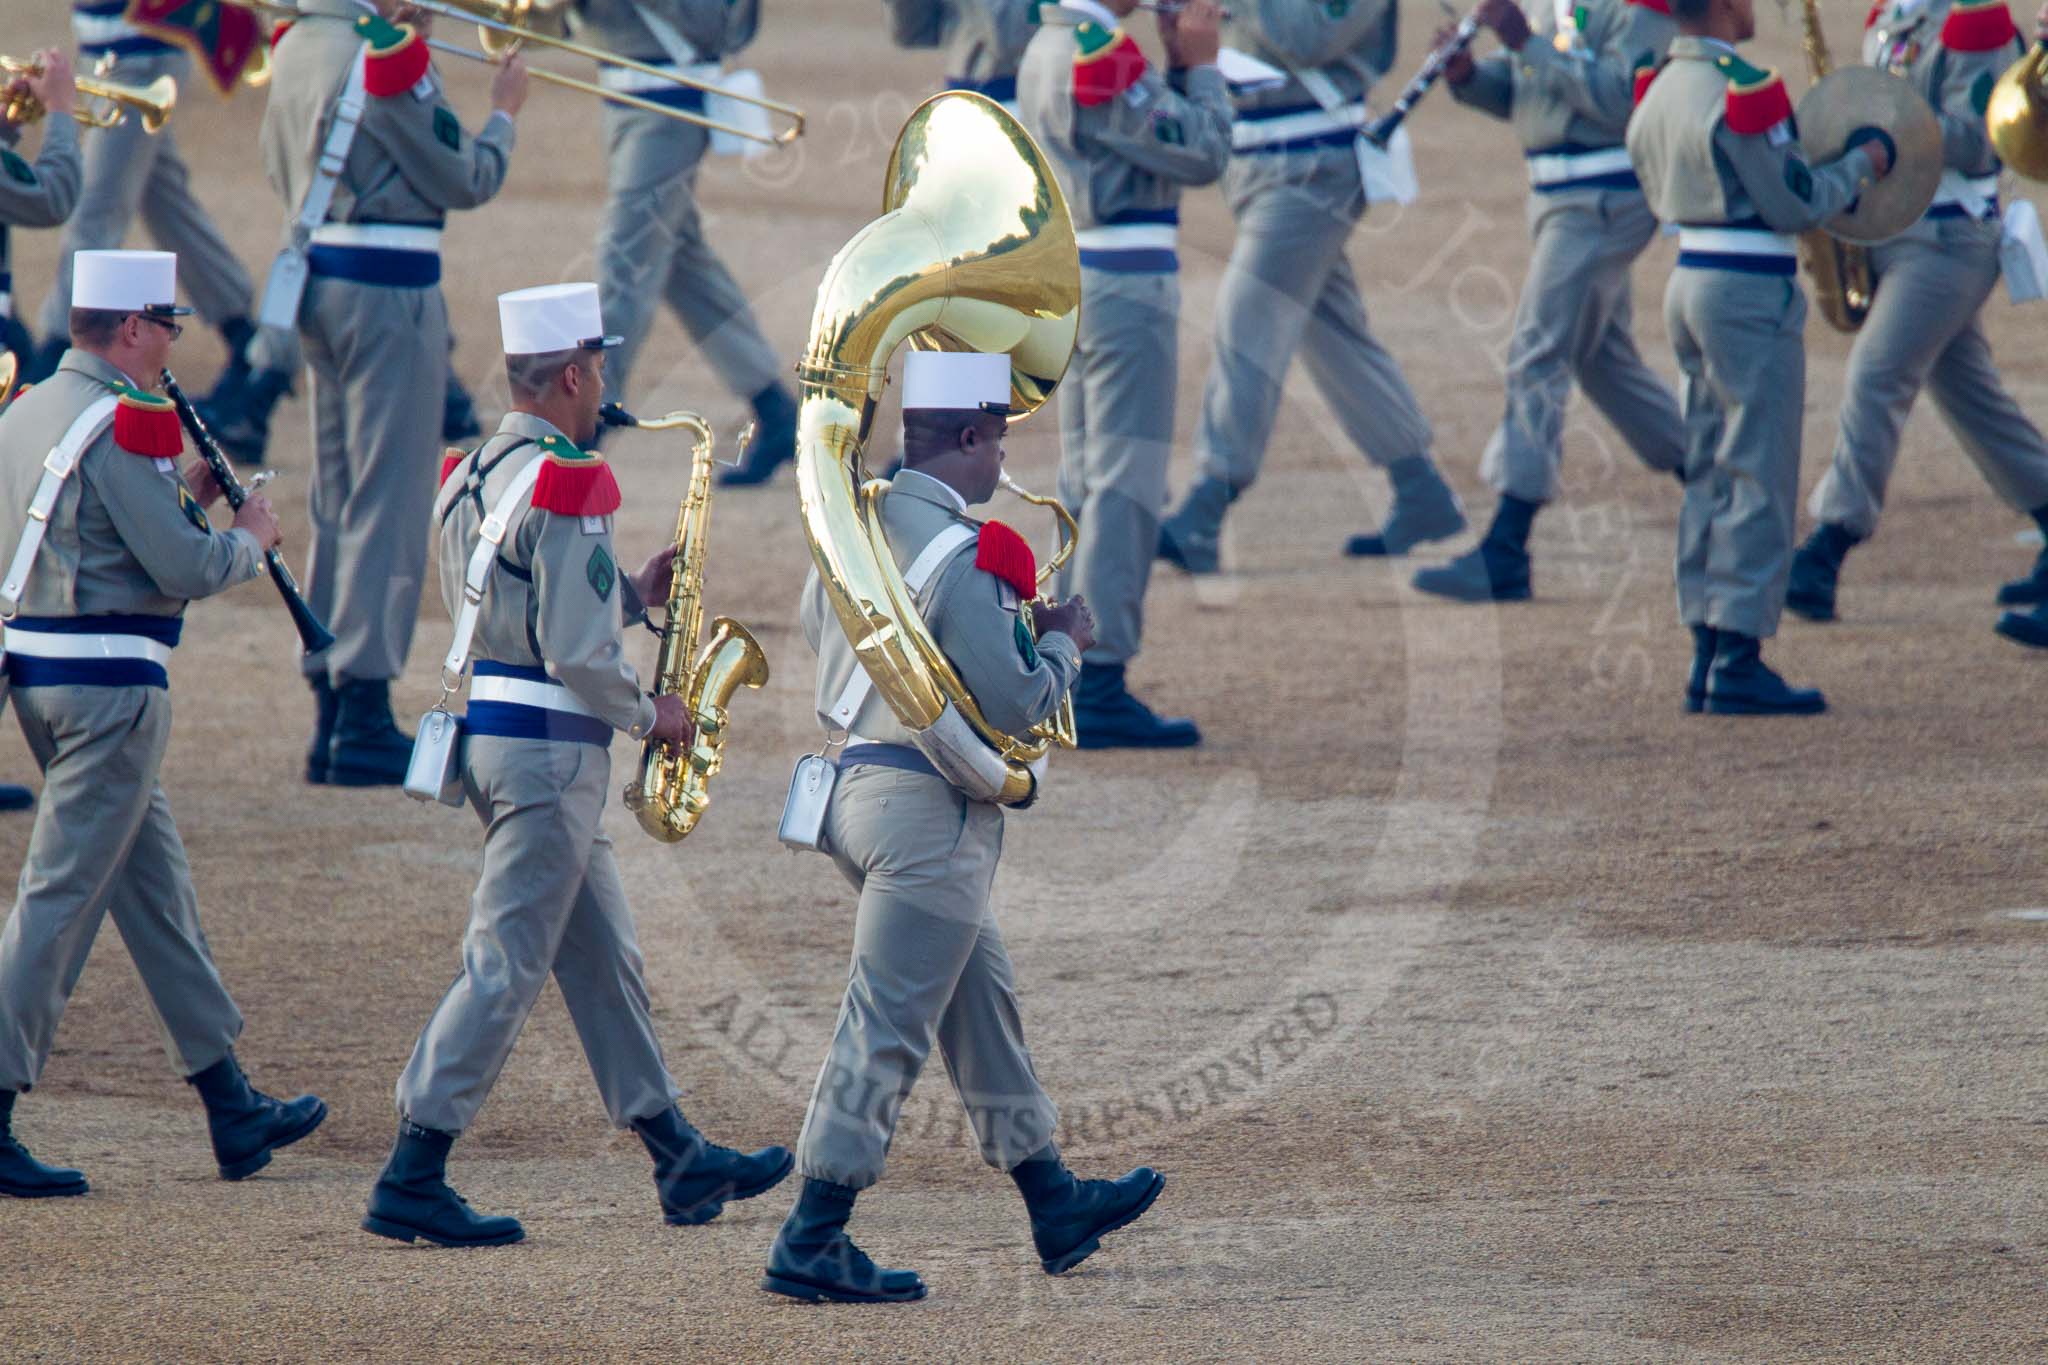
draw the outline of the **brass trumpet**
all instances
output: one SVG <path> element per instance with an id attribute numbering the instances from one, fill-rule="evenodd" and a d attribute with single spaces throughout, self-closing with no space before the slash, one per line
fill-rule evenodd
<path id="1" fill-rule="evenodd" d="M 166 75 L 141 88 L 104 79 L 105 63 L 92 75 L 74 75 L 74 86 L 81 97 L 108 102 L 113 108 L 95 109 L 80 105 L 73 116 L 82 127 L 111 128 L 124 123 L 131 110 L 140 116 L 145 133 L 155 135 L 165 126 L 175 106 L 178 92 L 175 79 Z M 40 101 L 10 80 L 0 100 L 0 118 L 17 126 L 41 119 L 48 113 Z M 42 75 L 41 64 L 0 54 L 0 73 L 11 78 Z"/>
<path id="2" fill-rule="evenodd" d="M 2004 73 L 1994 88 L 1986 108 L 1987 129 L 1997 154 L 2016 173 L 2032 180 L 2048 181 L 2048 37 L 2037 41 L 2022 58 Z"/>
<path id="3" fill-rule="evenodd" d="M 800 109 L 777 101 L 723 90 L 716 85 L 566 38 L 535 30 L 534 21 L 553 21 L 564 5 L 536 0 L 410 0 L 413 8 L 458 22 L 474 22 L 478 27 L 482 51 L 429 38 L 430 47 L 448 54 L 495 65 L 525 44 L 538 44 L 592 59 L 603 65 L 636 71 L 683 87 L 751 104 L 790 121 L 785 128 L 765 136 L 754 131 L 541 68 L 530 68 L 532 78 L 619 104 L 653 112 L 714 131 L 773 146 L 786 145 L 804 133 L 804 114 Z"/>

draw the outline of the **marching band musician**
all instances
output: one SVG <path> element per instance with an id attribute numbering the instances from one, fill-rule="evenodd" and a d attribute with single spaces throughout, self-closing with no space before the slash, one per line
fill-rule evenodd
<path id="1" fill-rule="evenodd" d="M 1346 435 L 1392 482 L 1395 500 L 1382 530 L 1351 537 L 1345 552 L 1357 556 L 1401 555 L 1422 542 L 1451 538 L 1466 527 L 1463 511 L 1431 459 L 1432 432 L 1397 362 L 1374 338 L 1345 249 L 1352 229 L 1367 210 L 1367 188 L 1359 136 L 1365 95 L 1395 57 L 1398 7 L 1394 0 L 1337 0 L 1283 5 L 1263 2 L 1237 6 L 1228 36 L 1236 47 L 1286 72 L 1286 80 L 1235 94 L 1234 154 L 1224 180 L 1238 232 L 1217 300 L 1214 349 L 1197 442 L 1200 474 L 1162 528 L 1158 554 L 1191 573 L 1217 570 L 1221 529 L 1228 508 L 1257 478 L 1279 407 L 1285 375 L 1297 352 Z"/>
<path id="2" fill-rule="evenodd" d="M 1022 117 L 1063 181 L 1079 240 L 1083 302 L 1077 347 L 1059 392 L 1062 446 L 1059 498 L 1077 513 L 1080 539 L 1059 591 L 1089 600 L 1102 627 L 1084 662 L 1074 697 L 1079 743 L 1085 747 L 1183 747 L 1200 742 L 1193 720 L 1160 717 L 1128 691 L 1124 672 L 1140 647 L 1144 596 L 1158 540 L 1174 429 L 1179 299 L 1175 237 L 1181 186 L 1212 184 L 1230 157 L 1230 98 L 1216 66 L 1220 10 L 1213 0 L 1195 0 L 1183 11 L 1161 11 L 1158 25 L 1172 65 L 1171 79 L 1151 70 L 1118 23 L 1137 9 L 1138 0 L 1069 0 L 1039 10 L 1041 28 L 1025 55 L 1020 75 Z"/>
<path id="3" fill-rule="evenodd" d="M 607 381 L 611 398 L 626 402 L 628 382 L 659 303 L 664 300 L 731 392 L 748 399 L 756 415 L 757 435 L 738 465 L 718 471 L 721 485 L 758 485 L 794 455 L 796 404 L 776 351 L 766 339 L 738 282 L 706 238 L 696 194 L 697 175 L 710 144 L 708 130 L 657 113 L 605 101 L 600 111 L 607 144 L 608 196 L 596 248 L 605 312 L 625 339 Z M 606 50 L 712 84 L 719 80 L 720 60 L 751 43 L 759 21 L 759 0 L 577 0 L 570 13 L 582 39 Z M 705 94 L 625 68 L 600 67 L 600 81 L 609 88 L 700 116 L 706 112 Z"/>
<path id="4" fill-rule="evenodd" d="M 1685 709 L 1720 714 L 1815 714 L 1826 708 L 1819 690 L 1789 687 L 1761 658 L 1761 641 L 1776 632 L 1792 550 L 1804 392 L 1806 298 L 1796 279 L 1796 246 L 1791 236 L 1835 216 L 1892 166 L 1892 145 L 1881 129 L 1857 129 L 1840 159 L 1810 167 L 1798 140 L 1783 79 L 1744 61 L 1734 46 L 1754 36 L 1753 0 L 1670 0 L 1679 31 L 1665 64 L 1648 84 L 1626 133 L 1631 161 L 1657 218 L 1680 227 L 1680 253 L 1666 291 L 1665 314 L 1684 382 L 1682 396 L 1688 443 L 1675 572 L 1680 616 L 1696 639 Z"/>
<path id="5" fill-rule="evenodd" d="M 0 353 L 13 352 L 19 365 L 32 359 L 31 338 L 13 313 L 8 234 L 10 227 L 48 228 L 60 225 L 69 217 L 77 201 L 82 174 L 77 125 L 73 116 L 76 98 L 69 59 L 54 47 L 33 55 L 38 74 L 18 76 L 7 88 L 8 94 L 17 90 L 35 99 L 46 111 L 44 135 L 33 165 L 12 149 L 20 131 L 0 111 Z M 33 793 L 18 784 L 0 784 L 0 811 L 26 810 L 33 805 Z M 0 407 L 7 397 L 0 393 Z"/>
<path id="6" fill-rule="evenodd" d="M 772 1247 L 762 1289 L 806 1301 L 889 1302 L 924 1298 L 926 1285 L 913 1270 L 879 1268 L 845 1232 L 858 1192 L 879 1181 L 899 1113 L 936 1040 L 988 1164 L 1011 1174 L 1025 1201 L 1042 1267 L 1057 1275 L 1094 1253 L 1101 1237 L 1137 1219 L 1163 1189 L 1163 1177 L 1143 1166 L 1114 1181 L 1074 1179 L 1052 1141 L 1058 1117 L 1026 1050 L 1009 956 L 988 899 L 1002 846 L 1004 815 L 996 804 L 972 799 L 941 776 L 865 677 L 814 568 L 801 597 L 802 628 L 819 657 L 816 697 L 821 724 L 849 731 L 837 782 L 824 816 L 824 844 L 858 894 L 849 978 L 834 1035 L 803 1125 L 798 1153 L 804 1188 Z M 904 462 L 880 513 L 890 547 L 938 644 L 993 727 L 1017 734 L 1054 714 L 1094 640 L 1093 618 L 1081 597 L 1036 613 L 1036 638 L 1019 615 L 1019 602 L 1037 595 L 1036 568 L 1026 542 L 1001 522 L 978 523 L 967 514 L 999 487 L 1011 390 L 1007 356 L 912 351 L 904 367 Z"/>
<path id="7" fill-rule="evenodd" d="M 1018 68 L 1042 7 L 1039 0 L 882 0 L 888 12 L 890 37 L 896 45 L 907 49 L 944 47 L 946 55 L 946 87 L 983 94 L 1016 114 L 1018 106 Z"/>
<path id="8" fill-rule="evenodd" d="M 1674 32 L 1666 0 L 1564 0 L 1536 6 L 1533 21 L 1511 0 L 1481 0 L 1477 14 L 1510 51 L 1478 63 L 1462 52 L 1444 76 L 1457 101 L 1512 122 L 1523 148 L 1531 186 L 1528 212 L 1534 246 L 1507 356 L 1506 411 L 1483 456 L 1482 471 L 1501 497 L 1491 525 L 1477 546 L 1447 564 L 1420 570 L 1412 580 L 1419 590 L 1463 601 L 1515 601 L 1531 596 L 1529 532 L 1537 512 L 1557 494 L 1565 409 L 1575 379 L 1648 468 L 1671 475 L 1681 471 L 1685 447 L 1682 419 L 1670 390 L 1644 363 L 1632 338 L 1630 268 L 1658 230 L 1623 146 L 1637 76 L 1655 71 Z"/>
<path id="9" fill-rule="evenodd" d="M 656 553 L 631 578 L 620 572 L 610 546 L 620 489 L 608 465 L 586 447 L 598 429 L 606 351 L 620 342 L 604 332 L 596 284 L 564 284 L 517 291 L 498 299 L 512 406 L 494 436 L 469 455 L 450 452 L 435 507 L 444 598 L 453 618 L 474 610 L 473 677 L 462 758 L 464 791 L 486 827 L 484 854 L 458 976 L 430 1018 L 396 1087 L 400 1126 L 395 1148 L 369 1199 L 366 1231 L 446 1246 L 501 1245 L 524 1237 L 516 1218 L 476 1214 L 445 1183 L 448 1150 L 483 1104 L 551 972 L 560 987 L 612 1122 L 635 1130 L 651 1154 L 661 1209 L 672 1225 L 699 1224 L 781 1182 L 793 1164 L 786 1148 L 768 1147 L 747 1156 L 711 1143 L 684 1119 L 656 1037 L 633 920 L 601 820 L 610 784 L 609 742 L 619 729 L 638 739 L 686 743 L 690 729 L 683 697 L 645 693 L 621 643 L 623 624 L 646 619 L 644 602 L 665 598 L 676 547 Z M 465 586 L 488 519 L 499 535 L 478 606 L 465 608 Z"/>
<path id="10" fill-rule="evenodd" d="M 202 316 L 219 331 L 232 362 L 254 335 L 251 277 L 195 194 L 172 127 L 150 135 L 133 115 L 114 127 L 97 129 L 86 142 L 84 191 L 62 237 L 56 278 L 41 308 L 42 344 L 27 377 L 37 380 L 51 372 L 65 349 L 73 254 L 78 250 L 120 248 L 139 212 L 154 242 L 179 256 L 182 280 Z M 124 17 L 129 0 L 72 0 L 72 24 L 82 58 L 89 63 L 111 58 L 106 79 L 140 87 L 168 74 L 182 90 L 192 73 L 192 58 L 175 44 L 144 32 Z M 231 363 L 215 393 L 240 381 Z"/>
<path id="11" fill-rule="evenodd" d="M 220 978 L 200 926 L 185 852 L 158 777 L 172 721 L 166 667 L 187 603 L 255 578 L 281 534 L 267 499 L 251 493 L 226 532 L 214 533 L 203 508 L 220 495 L 202 463 L 179 474 L 182 428 L 170 402 L 152 393 L 179 331 L 174 255 L 159 252 L 82 251 L 75 258 L 66 333 L 75 339 L 55 374 L 0 413 L 0 507 L 4 507 L 5 602 L 5 672 L 22 733 L 46 780 L 12 912 L 0 937 L 0 1194 L 37 1197 L 87 1193 L 83 1174 L 39 1164 L 9 1132 L 16 1097 L 39 1081 L 61 1017 L 104 917 L 110 912 L 160 1019 L 168 1053 L 203 1101 L 220 1176 L 239 1181 L 267 1164 L 273 1151 L 308 1136 L 325 1118 L 325 1104 L 310 1095 L 283 1104 L 250 1088 L 232 1052 L 244 1021 Z"/>
<path id="12" fill-rule="evenodd" d="M 1865 36 L 1865 60 L 1908 79 L 1933 107 L 1942 127 L 1944 175 L 1936 200 L 1916 225 L 1868 252 L 1876 293 L 1851 351 L 1833 461 L 1809 500 L 1819 524 L 1794 557 L 1786 608 L 1808 620 L 1833 620 L 1840 569 L 1849 550 L 1874 533 L 1906 418 L 1924 383 L 1960 445 L 2001 498 L 2048 530 L 2048 443 L 2003 387 L 1978 318 L 2000 275 L 2001 218 L 1997 196 L 1999 163 L 1986 127 L 1985 110 L 1994 83 L 2022 52 L 2019 33 L 2003 0 L 1887 0 L 1873 8 Z M 2004 585 L 1997 599 L 2008 606 L 2048 602 L 2048 550 L 2043 551 L 2030 575 Z"/>
<path id="13" fill-rule="evenodd" d="M 448 210 L 478 207 L 496 194 L 504 179 L 529 78 L 516 53 L 495 71 L 491 85 L 492 115 L 473 137 L 446 100 L 422 33 L 390 21 L 402 0 L 303 0 L 300 18 L 277 36 L 261 145 L 267 175 L 295 219 L 321 181 L 332 184 L 332 200 L 305 256 L 310 275 L 297 315 L 300 343 L 313 380 L 315 459 L 307 600 L 337 637 L 332 648 L 301 660 L 316 701 L 315 733 L 307 755 L 306 781 L 352 786 L 401 783 L 412 743 L 391 717 L 388 686 L 406 661 L 419 606 L 448 364 L 448 318 L 440 287 L 439 235 Z M 327 171 L 337 112 L 352 89 L 361 113 L 337 172 Z"/>

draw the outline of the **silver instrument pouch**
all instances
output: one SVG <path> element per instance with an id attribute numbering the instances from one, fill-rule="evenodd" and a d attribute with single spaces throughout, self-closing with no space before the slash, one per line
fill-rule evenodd
<path id="1" fill-rule="evenodd" d="M 463 734 L 460 719 L 439 705 L 425 713 L 420 722 L 403 786 L 406 795 L 422 801 L 436 800 L 451 807 L 460 807 L 464 800 L 462 781 L 462 752 Z"/>
<path id="2" fill-rule="evenodd" d="M 997 801 L 1008 779 L 1008 769 L 1003 759 L 983 741 L 964 717 L 949 702 L 931 726 L 913 735 L 913 743 L 942 776 L 971 800 L 993 803 Z"/>
<path id="3" fill-rule="evenodd" d="M 2011 302 L 2021 304 L 2048 298 L 2048 243 L 2044 243 L 2042 223 L 2033 203 L 2021 199 L 2005 208 L 2001 244 L 2001 268 Z"/>
<path id="4" fill-rule="evenodd" d="M 813 753 L 801 757 L 795 766 L 778 830 L 779 841 L 793 850 L 824 852 L 823 825 L 840 770 L 834 761 L 823 754 Z"/>

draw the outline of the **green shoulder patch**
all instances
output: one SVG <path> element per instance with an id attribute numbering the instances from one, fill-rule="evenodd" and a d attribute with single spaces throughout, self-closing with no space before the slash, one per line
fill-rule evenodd
<path id="1" fill-rule="evenodd" d="M 1035 669 L 1041 660 L 1035 644 L 1035 638 L 1031 629 L 1026 623 L 1020 613 L 1013 623 L 1013 634 L 1016 647 L 1027 668 Z"/>
<path id="2" fill-rule="evenodd" d="M 617 578 L 617 573 L 612 561 L 602 545 L 594 547 L 586 566 L 586 576 L 591 586 L 601 601 L 608 601 Z"/>
<path id="3" fill-rule="evenodd" d="M 1351 10 L 1350 0 L 1325 0 L 1323 7 L 1327 15 L 1332 19 L 1341 19 Z"/>
<path id="4" fill-rule="evenodd" d="M 1788 189 L 1802 201 L 1810 200 L 1814 185 L 1814 181 L 1811 171 L 1803 161 L 1797 158 L 1787 159 L 1784 172 L 1784 178 Z"/>
<path id="5" fill-rule="evenodd" d="M 0 165 L 4 165 L 5 173 L 10 179 L 25 185 L 35 185 L 38 179 L 33 167 L 19 155 L 10 150 L 0 148 Z"/>
<path id="6" fill-rule="evenodd" d="M 1969 97 L 1973 111 L 1981 117 L 1987 112 L 1989 100 L 1993 92 L 1995 82 L 1993 74 L 1988 70 L 1981 73 L 1971 87 Z"/>
<path id="7" fill-rule="evenodd" d="M 1185 144 L 1185 131 L 1180 121 L 1176 117 L 1160 116 L 1154 119 L 1154 130 L 1156 138 L 1163 143 L 1176 146 Z"/>
<path id="8" fill-rule="evenodd" d="M 1732 83 L 1745 87 L 1755 85 L 1768 79 L 1771 74 L 1768 70 L 1755 67 L 1736 55 L 1728 54 L 1718 58 L 1715 63 L 1716 68 Z"/>
<path id="9" fill-rule="evenodd" d="M 436 138 L 452 151 L 461 151 L 462 132 L 460 122 L 453 112 L 444 106 L 436 106 L 433 118 L 433 128 Z"/>
<path id="10" fill-rule="evenodd" d="M 203 533 L 210 534 L 212 528 L 203 508 L 198 501 L 181 482 L 176 489 L 181 510 L 187 520 Z"/>

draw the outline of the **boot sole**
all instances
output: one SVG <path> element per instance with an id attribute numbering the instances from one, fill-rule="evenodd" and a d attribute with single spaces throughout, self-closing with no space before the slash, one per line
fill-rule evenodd
<path id="1" fill-rule="evenodd" d="M 370 1215 L 365 1217 L 361 1224 L 362 1229 L 374 1234 L 409 1244 L 422 1240 L 441 1247 L 458 1249 L 509 1245 L 524 1241 L 524 1229 L 516 1229 L 509 1233 L 475 1240 L 455 1239 L 404 1224 Z"/>
<path id="2" fill-rule="evenodd" d="M 1996 604 L 2002 606 L 2035 606 L 2048 601 L 2048 589 L 2030 587 L 2015 592 L 2011 585 L 2001 586 L 1997 595 Z"/>
<path id="3" fill-rule="evenodd" d="M 89 1193 L 89 1184 L 82 1180 L 72 1185 L 28 1188 L 0 1184 L 0 1196 L 22 1199 L 77 1197 Z"/>
<path id="4" fill-rule="evenodd" d="M 928 1287 L 920 1282 L 914 1291 L 902 1295 L 870 1294 L 823 1285 L 792 1277 L 766 1273 L 759 1286 L 764 1291 L 811 1303 L 828 1302 L 855 1304 L 872 1304 L 913 1302 L 927 1297 Z"/>
<path id="5" fill-rule="evenodd" d="M 1181 749 L 1199 747 L 1201 740 L 1199 733 L 1192 736 L 1166 739 L 1152 739 L 1136 737 L 1110 737 L 1094 736 L 1082 725 L 1077 738 L 1077 748 L 1084 750 L 1132 749 Z"/>
<path id="6" fill-rule="evenodd" d="M 1802 619 L 1816 623 L 1827 623 L 1836 621 L 1838 617 L 1835 609 L 1831 604 L 1824 607 L 1817 604 L 1800 602 L 1788 597 L 1784 608 Z"/>
<path id="7" fill-rule="evenodd" d="M 1152 1184 L 1144 1199 L 1123 1215 L 1092 1233 L 1085 1241 L 1057 1257 L 1041 1259 L 1042 1270 L 1049 1275 L 1061 1274 L 1075 1267 L 1099 1249 L 1102 1238 L 1127 1226 L 1148 1211 L 1164 1188 L 1165 1176 L 1156 1173 Z"/>
<path id="8" fill-rule="evenodd" d="M 2006 617 L 2002 617 L 1994 626 L 1995 633 L 2025 647 L 2037 649 L 2048 649 L 2048 635 L 2037 631 L 2030 613 L 2008 613 Z M 2009 622 L 2008 617 L 2016 617 L 2027 624 L 2015 626 Z"/>
<path id="9" fill-rule="evenodd" d="M 727 1203 L 747 1200 L 765 1193 L 781 1183 L 793 1170 L 795 1162 L 794 1155 L 790 1153 L 772 1175 L 750 1187 L 720 1196 L 716 1202 L 704 1204 L 688 1211 L 665 1213 L 665 1222 L 672 1226 L 697 1226 L 711 1221 L 719 1216 Z"/>
<path id="10" fill-rule="evenodd" d="M 1417 591 L 1445 600 L 1471 604 L 1505 603 L 1529 601 L 1533 595 L 1531 588 L 1527 587 L 1478 591 L 1427 584 L 1419 579 L 1413 580 L 1413 586 Z"/>
<path id="11" fill-rule="evenodd" d="M 236 1182 L 249 1178 L 269 1164 L 274 1153 L 307 1137 L 321 1125 L 329 1111 L 323 1102 L 305 1123 L 252 1155 L 233 1163 L 219 1165 L 219 1175 L 225 1181 Z"/>
<path id="12" fill-rule="evenodd" d="M 360 788 L 403 785 L 405 773 L 401 770 L 395 773 L 378 770 L 347 769 L 329 767 L 324 784 Z"/>
<path id="13" fill-rule="evenodd" d="M 1823 714 L 1827 710 L 1825 700 L 1813 705 L 1789 706 L 1771 706 L 1719 698 L 1710 694 L 1706 700 L 1705 709 L 1708 714 L 1731 716 L 1806 716 Z"/>

